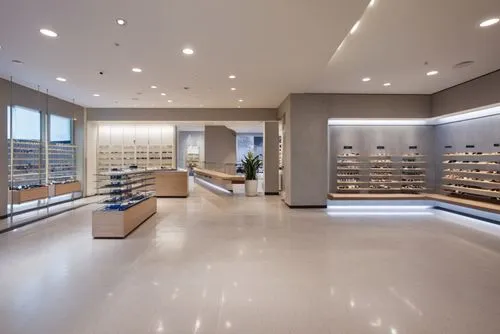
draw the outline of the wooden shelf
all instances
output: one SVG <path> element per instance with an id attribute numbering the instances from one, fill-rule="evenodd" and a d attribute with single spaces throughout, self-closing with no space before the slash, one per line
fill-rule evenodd
<path id="1" fill-rule="evenodd" d="M 11 192 L 12 204 L 19 204 L 31 201 L 44 199 L 48 198 L 49 194 L 49 186 L 41 186 L 41 187 L 19 190 L 12 190 Z"/>
<path id="2" fill-rule="evenodd" d="M 500 198 L 500 192 L 493 191 L 484 189 L 478 189 L 462 187 L 459 187 L 451 185 L 442 185 L 442 189 L 449 191 L 455 191 L 465 193 L 482 196 L 497 198 Z"/>
<path id="3" fill-rule="evenodd" d="M 81 191 L 81 185 L 79 181 L 74 181 L 76 182 L 70 182 L 62 184 L 55 184 L 55 196 L 63 195 L 64 194 L 68 194 Z"/>

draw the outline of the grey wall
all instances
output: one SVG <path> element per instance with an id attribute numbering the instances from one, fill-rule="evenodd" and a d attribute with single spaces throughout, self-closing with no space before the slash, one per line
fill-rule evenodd
<path id="1" fill-rule="evenodd" d="M 285 118 L 284 161 L 284 168 L 285 202 L 291 206 L 325 206 L 327 193 L 329 189 L 328 130 L 328 118 L 425 118 L 430 117 L 431 98 L 427 95 L 374 95 L 352 94 L 292 94 L 280 107 L 277 115 Z"/>
<path id="2" fill-rule="evenodd" d="M 180 108 L 176 109 L 164 108 L 152 108 L 148 109 L 136 108 L 88 108 L 88 120 L 91 121 L 256 121 L 277 120 L 277 109 L 270 108 L 268 109 L 198 109 Z"/>
<path id="3" fill-rule="evenodd" d="M 7 146 L 7 108 L 11 103 L 11 92 L 12 94 L 12 104 L 36 110 L 40 110 L 43 113 L 56 114 L 62 116 L 77 119 L 74 123 L 74 139 L 75 143 L 78 147 L 77 154 L 78 178 L 83 181 L 84 141 L 84 108 L 75 104 L 68 102 L 15 83 L 12 84 L 4 79 L 0 79 L 0 118 L 2 126 L 0 128 L 0 136 L 1 140 L 0 147 L 0 189 L 8 189 L 8 164 L 7 159 L 8 155 Z M 0 191 L 0 216 L 5 215 L 8 201 L 7 195 L 7 191 Z"/>
<path id="4" fill-rule="evenodd" d="M 290 149 L 288 159 L 288 167 L 285 159 L 285 169 L 289 174 L 288 184 L 284 185 L 287 187 L 285 202 L 290 206 L 325 206 L 328 189 L 328 183 L 327 158 L 328 154 L 327 127 L 328 114 L 324 99 L 312 94 L 292 94 L 291 99 L 291 105 L 286 125 Z"/>
<path id="5" fill-rule="evenodd" d="M 218 170 L 221 164 L 234 164 L 236 161 L 236 133 L 232 130 L 224 126 L 205 126 L 205 161 L 207 164 L 207 168 L 211 168 L 212 165 L 216 164 Z"/>
<path id="6" fill-rule="evenodd" d="M 353 146 L 352 151 L 366 157 L 377 153 L 377 146 L 384 146 L 387 153 L 397 157 L 414 151 L 426 156 L 425 160 L 427 163 L 428 170 L 426 176 L 428 190 L 433 190 L 435 184 L 434 163 L 435 165 L 434 152 L 434 126 L 329 126 L 329 131 L 330 187 L 329 192 L 336 192 L 337 188 L 337 174 L 336 165 L 337 155 L 346 152 L 343 148 L 345 146 Z M 408 146 L 417 146 L 419 149 L 410 151 Z"/>
<path id="7" fill-rule="evenodd" d="M 264 190 L 266 194 L 279 193 L 279 121 L 270 121 L 264 123 Z"/>
<path id="8" fill-rule="evenodd" d="M 447 114 L 466 110 L 485 106 L 493 104 L 500 103 L 500 70 L 489 74 L 456 86 L 442 91 L 432 95 L 432 116 L 439 116 Z"/>
<path id="9" fill-rule="evenodd" d="M 178 152 L 178 163 L 177 161 L 178 168 L 187 168 L 186 163 L 186 158 L 187 150 L 188 146 L 198 146 L 200 149 L 200 162 L 204 161 L 204 151 L 205 147 L 204 142 L 204 132 L 200 131 L 178 131 L 178 142 L 177 146 Z"/>
<path id="10" fill-rule="evenodd" d="M 397 95 L 357 94 L 307 94 L 312 96 L 319 104 L 319 101 L 324 104 L 329 118 L 424 118 L 431 117 L 431 97 L 428 95 Z"/>

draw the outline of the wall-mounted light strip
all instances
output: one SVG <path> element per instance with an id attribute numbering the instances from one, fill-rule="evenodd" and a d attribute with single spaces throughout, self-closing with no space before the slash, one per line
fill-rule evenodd
<path id="1" fill-rule="evenodd" d="M 390 125 L 394 126 L 397 125 L 428 125 L 428 119 L 329 119 L 328 122 L 329 125 L 352 125 L 356 126 L 369 125 L 377 125 L 381 126 Z"/>
<path id="2" fill-rule="evenodd" d="M 417 125 L 439 125 L 456 122 L 491 116 L 500 115 L 500 103 L 491 106 L 473 109 L 461 112 L 433 118 L 409 119 L 347 119 L 328 119 L 328 125 L 357 126 L 399 126 L 410 125 L 408 126 Z"/>
<path id="3" fill-rule="evenodd" d="M 431 123 L 436 125 L 449 123 L 468 120 L 472 119 L 485 117 L 489 116 L 500 115 L 500 104 L 496 104 L 486 108 L 476 109 L 444 116 L 434 118 L 430 119 Z"/>

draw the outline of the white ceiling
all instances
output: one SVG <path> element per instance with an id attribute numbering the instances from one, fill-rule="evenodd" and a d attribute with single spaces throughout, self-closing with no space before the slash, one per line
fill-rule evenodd
<path id="1" fill-rule="evenodd" d="M 427 94 L 436 92 L 490 72 L 500 69 L 500 24 L 486 28 L 480 28 L 479 24 L 482 20 L 495 16 L 500 17 L 500 0 L 374 0 L 373 6 L 367 8 L 355 33 L 347 37 L 341 47 L 330 61 L 327 69 L 317 82 L 309 87 L 308 92 L 339 93 L 418 93 Z M 476 61 L 474 65 L 460 69 L 452 69 L 454 64 L 468 60 Z M 440 75 L 429 77 L 425 74 L 432 69 L 438 70 Z M 371 81 L 367 83 L 360 81 L 364 77 L 371 77 Z M 391 86 L 387 88 L 382 85 L 386 82 L 391 82 Z M 430 65 L 423 65 L 427 60 Z"/>
<path id="2" fill-rule="evenodd" d="M 50 94 L 90 107 L 237 107 L 239 99 L 244 99 L 241 107 L 277 107 L 290 92 L 304 92 L 324 70 L 328 61 L 355 21 L 362 15 L 369 0 L 147 0 L 4 0 L 0 7 L 0 75 L 5 78 L 12 76 L 16 82 L 33 87 L 40 85 L 42 90 L 48 89 Z M 59 38 L 51 39 L 40 35 L 39 28 L 48 28 L 58 32 Z M 186 45 L 195 48 L 195 56 L 187 57 L 180 52 Z M 119 16 L 129 21 L 125 27 L 118 26 L 115 21 Z M 133 66 L 143 68 L 142 74 L 132 73 Z M 55 80 L 59 75 L 68 79 L 65 84 Z M 23 60 L 23 65 L 11 63 L 13 59 Z M 235 74 L 238 79 L 228 80 L 228 74 Z M 151 89 L 150 85 L 157 85 L 159 89 Z M 93 93 L 99 93 L 101 97 L 93 97 Z M 98 71 L 105 71 L 103 76 L 98 75 Z M 231 86 L 238 89 L 234 92 L 230 91 Z"/>

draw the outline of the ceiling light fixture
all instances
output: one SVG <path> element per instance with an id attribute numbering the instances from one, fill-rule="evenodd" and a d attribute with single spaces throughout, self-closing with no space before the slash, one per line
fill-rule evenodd
<path id="1" fill-rule="evenodd" d="M 152 89 L 156 89 L 159 88 L 155 85 L 151 85 L 150 88 Z"/>
<path id="2" fill-rule="evenodd" d="M 57 33 L 53 31 L 48 29 L 43 28 L 39 30 L 41 34 L 42 34 L 48 37 L 54 38 L 58 37 L 58 35 Z"/>
<path id="3" fill-rule="evenodd" d="M 61 82 L 65 82 L 68 80 L 65 78 L 61 77 L 57 77 L 56 80 Z"/>
<path id="4" fill-rule="evenodd" d="M 132 71 L 136 73 L 141 73 L 142 71 L 142 69 L 140 68 L 133 68 Z"/>
<path id="5" fill-rule="evenodd" d="M 92 95 L 95 97 L 99 97 L 101 95 L 96 93 Z"/>
<path id="6" fill-rule="evenodd" d="M 350 34 L 354 34 L 357 30 L 360 24 L 360 21 L 358 20 L 351 29 L 350 32 Z"/>
<path id="7" fill-rule="evenodd" d="M 192 55 L 194 54 L 194 50 L 190 48 L 185 48 L 181 51 L 185 54 L 188 55 Z"/>
<path id="8" fill-rule="evenodd" d="M 123 26 L 127 24 L 127 21 L 126 20 L 122 18 L 118 18 L 117 20 L 116 18 L 116 23 L 121 26 Z"/>
<path id="9" fill-rule="evenodd" d="M 162 96 L 166 96 L 166 93 L 161 93 Z"/>
<path id="10" fill-rule="evenodd" d="M 497 24 L 500 20 L 500 18 L 496 17 L 495 18 L 491 18 L 483 21 L 480 23 L 480 27 L 488 27 Z"/>
<path id="11" fill-rule="evenodd" d="M 173 100 L 169 100 L 166 102 L 171 103 L 173 102 Z"/>
<path id="12" fill-rule="evenodd" d="M 373 7 L 373 6 L 375 2 L 375 0 L 371 0 L 368 6 L 369 7 Z"/>
<path id="13" fill-rule="evenodd" d="M 425 75 L 429 76 L 433 76 L 438 74 L 439 72 L 437 70 L 433 70 L 426 73 L 428 74 Z"/>
<path id="14" fill-rule="evenodd" d="M 385 85 L 383 86 L 387 87 L 391 86 L 391 83 L 388 82 L 383 84 Z"/>
<path id="15" fill-rule="evenodd" d="M 24 62 L 20 60 L 16 59 L 12 60 L 13 63 L 20 64 L 24 64 Z"/>
<path id="16" fill-rule="evenodd" d="M 371 78 L 370 77 L 366 77 L 362 79 L 363 82 L 367 82 L 371 81 Z"/>
<path id="17" fill-rule="evenodd" d="M 244 102 L 244 100 L 243 99 L 239 99 L 239 102 Z"/>
<path id="18" fill-rule="evenodd" d="M 231 91 L 235 91 L 237 89 L 233 87 L 232 89 L 231 87 Z"/>
<path id="19" fill-rule="evenodd" d="M 234 75 L 229 75 L 229 79 L 234 79 L 237 77 Z"/>

